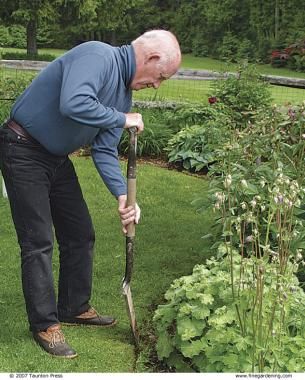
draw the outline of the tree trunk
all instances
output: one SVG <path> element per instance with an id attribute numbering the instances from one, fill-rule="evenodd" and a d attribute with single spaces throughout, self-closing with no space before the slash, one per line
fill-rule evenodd
<path id="1" fill-rule="evenodd" d="M 110 44 L 114 46 L 117 44 L 116 32 L 115 30 L 111 30 L 110 35 Z"/>
<path id="2" fill-rule="evenodd" d="M 37 55 L 37 20 L 38 19 L 34 18 L 30 20 L 29 21 L 27 25 L 27 54 L 30 55 Z"/>
<path id="3" fill-rule="evenodd" d="M 275 22 L 274 37 L 276 42 L 278 42 L 279 34 L 279 1 L 277 0 L 275 2 Z"/>

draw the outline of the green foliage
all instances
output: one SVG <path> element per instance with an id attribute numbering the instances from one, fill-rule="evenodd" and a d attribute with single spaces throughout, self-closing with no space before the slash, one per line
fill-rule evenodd
<path id="1" fill-rule="evenodd" d="M 137 155 L 140 157 L 161 157 L 164 149 L 173 133 L 170 129 L 163 128 L 158 128 L 147 126 L 144 131 L 139 137 L 137 147 Z M 127 154 L 128 148 L 129 137 L 127 131 L 122 137 L 119 146 L 119 152 L 124 155 Z"/>
<path id="2" fill-rule="evenodd" d="M 218 49 L 219 57 L 221 60 L 228 61 L 235 61 L 237 55 L 238 47 L 240 42 L 237 37 L 230 32 L 227 32 L 223 38 L 222 44 Z"/>
<path id="3" fill-rule="evenodd" d="M 211 258 L 206 265 L 196 265 L 192 274 L 175 280 L 165 295 L 167 303 L 159 306 L 155 313 L 154 320 L 158 335 L 157 350 L 159 358 L 178 371 L 185 370 L 203 372 L 258 372 L 260 368 L 258 363 L 262 354 L 264 365 L 263 370 L 267 372 L 303 372 L 305 355 L 304 347 L 305 341 L 303 314 L 302 309 L 305 305 L 305 293 L 299 288 L 297 279 L 289 266 L 289 274 L 283 282 L 283 291 L 287 298 L 279 297 L 276 291 L 276 285 L 278 281 L 274 263 L 264 263 L 264 272 L 265 278 L 263 309 L 260 323 L 266 327 L 267 335 L 259 336 L 253 316 L 254 311 L 258 306 L 255 300 L 255 291 L 259 276 L 252 272 L 258 261 L 255 257 L 243 259 L 236 251 L 232 252 L 232 258 L 226 256 L 227 248 L 223 245 L 218 249 L 222 259 Z M 234 280 L 233 287 L 239 299 L 234 299 L 232 295 L 231 268 L 231 259 L 234 266 Z M 236 306 L 239 306 L 243 324 L 242 328 L 236 312 Z M 282 325 L 284 313 L 288 329 L 284 329 Z M 272 326 L 267 324 L 272 316 Z"/>
<path id="4" fill-rule="evenodd" d="M 177 35 L 183 51 L 198 56 L 208 56 L 222 59 L 226 58 L 231 60 L 242 59 L 266 61 L 269 56 L 269 50 L 278 41 L 289 44 L 293 43 L 299 38 L 304 38 L 305 11 L 299 4 L 299 0 L 281 1 L 267 0 L 260 4 L 254 1 L 245 1 L 227 0 L 223 2 L 212 3 L 207 0 L 199 0 L 191 2 L 187 0 L 179 0 L 179 6 L 173 1 L 145 0 L 115 0 L 111 2 L 94 0 L 42 0 L 24 1 L 2 0 L 0 6 L 0 18 L 5 26 L 15 23 L 19 25 L 28 26 L 30 21 L 34 21 L 38 27 L 37 36 L 38 43 L 60 47 L 70 47 L 80 40 L 101 40 L 114 44 L 119 44 L 129 42 L 145 30 L 159 27 L 174 31 Z"/>
<path id="5" fill-rule="evenodd" d="M 214 153 L 215 141 L 220 142 L 218 141 L 224 137 L 220 128 L 214 123 L 210 122 L 205 125 L 194 125 L 184 128 L 169 140 L 168 144 L 165 150 L 169 152 L 168 155 L 169 162 L 175 163 L 181 165 L 184 169 L 194 171 L 199 171 L 213 163 L 215 160 L 215 155 Z"/>
<path id="6" fill-rule="evenodd" d="M 169 162 L 173 162 L 182 164 L 183 168 L 187 170 L 193 169 L 194 171 L 198 171 L 207 166 L 214 161 L 214 158 L 209 150 L 205 155 L 206 140 L 204 135 L 205 131 L 205 127 L 198 125 L 193 125 L 193 126 L 185 128 L 179 132 L 173 137 L 169 140 L 168 145 L 166 149 L 169 153 L 168 156 Z"/>
<path id="7" fill-rule="evenodd" d="M 176 111 L 174 110 L 163 110 L 158 108 L 154 109 L 144 108 L 140 109 L 136 108 L 132 112 L 140 112 L 142 115 L 145 127 L 143 133 L 138 137 L 137 152 L 138 157 L 148 157 L 159 158 L 164 156 L 164 150 L 169 140 L 174 134 L 176 130 L 169 122 L 174 116 Z M 127 132 L 122 134 L 122 137 L 118 149 L 120 154 L 126 155 L 128 150 L 129 137 Z"/>
<path id="8" fill-rule="evenodd" d="M 0 47 L 11 46 L 11 37 L 8 28 L 2 25 L 0 25 Z"/>
<path id="9" fill-rule="evenodd" d="M 236 55 L 236 61 L 239 62 L 243 60 L 246 60 L 252 63 L 255 57 L 255 49 L 252 42 L 249 39 L 245 38 L 244 38 L 240 41 L 239 42 L 238 47 Z"/>
<path id="10" fill-rule="evenodd" d="M 271 104 L 271 98 L 267 83 L 260 79 L 256 66 L 250 65 L 241 65 L 238 72 L 237 76 L 229 75 L 227 79 L 222 81 L 215 81 L 215 85 L 213 95 L 217 97 L 218 101 L 229 108 L 234 114 L 235 121 L 245 121 L 254 117 L 257 111 Z"/>
<path id="11" fill-rule="evenodd" d="M 187 170 L 196 172 L 208 167 L 215 161 L 215 147 L 221 145 L 222 141 L 226 141 L 227 135 L 226 124 L 228 117 L 225 113 L 221 105 L 218 107 L 205 106 L 189 107 L 183 107 L 177 110 L 171 120 L 174 125 L 180 125 L 181 130 L 179 131 L 169 140 L 165 150 L 168 154 L 169 162 L 177 164 Z"/>
<path id="12" fill-rule="evenodd" d="M 10 47 L 21 48 L 26 48 L 26 30 L 24 26 L 14 24 L 16 25 L 12 25 L 9 27 L 9 31 L 11 39 Z"/>
<path id="13" fill-rule="evenodd" d="M 290 69 L 300 72 L 305 72 L 305 54 L 295 54 L 288 58 L 287 65 Z"/>
<path id="14" fill-rule="evenodd" d="M 56 57 L 55 55 L 51 54 L 43 53 L 31 55 L 24 52 L 10 51 L 11 52 L 6 52 L 2 53 L 2 59 L 13 60 L 27 60 L 46 61 L 51 61 L 55 59 Z"/>
<path id="15" fill-rule="evenodd" d="M 14 101 L 29 84 L 34 77 L 34 74 L 20 75 L 14 77 L 6 75 L 4 71 L 3 72 L 0 67 L 0 76 L 1 80 L 0 93 L 0 124 L 9 116 L 10 109 Z"/>
<path id="16" fill-rule="evenodd" d="M 250 66 L 245 66 L 240 69 L 239 76 L 230 76 L 225 80 L 216 81 L 213 94 L 216 96 L 216 103 L 210 106 L 199 106 L 179 109 L 173 117 L 172 122 L 187 126 L 170 139 L 166 150 L 168 153 L 169 162 L 173 162 L 181 165 L 184 169 L 198 171 L 208 166 L 217 160 L 216 152 L 218 148 L 221 148 L 230 138 L 231 129 L 243 128 L 247 126 L 247 122 L 253 122 L 259 114 L 260 109 L 270 104 L 270 96 L 266 84 L 260 81 L 257 73 L 254 67 Z"/>

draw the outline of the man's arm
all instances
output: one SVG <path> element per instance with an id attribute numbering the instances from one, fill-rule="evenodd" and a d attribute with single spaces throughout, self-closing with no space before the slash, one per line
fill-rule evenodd
<path id="1" fill-rule="evenodd" d="M 125 177 L 122 174 L 118 158 L 118 152 L 117 147 L 119 143 L 123 130 L 122 128 L 115 128 L 103 131 L 102 131 L 97 135 L 92 145 L 92 158 L 99 173 L 109 191 L 117 198 L 121 195 L 127 195 L 127 189 Z"/>
<path id="2" fill-rule="evenodd" d="M 114 108 L 105 106 L 101 104 L 97 96 L 98 92 L 109 79 L 109 75 L 111 60 L 98 54 L 86 54 L 70 62 L 65 63 L 63 70 L 63 74 L 59 108 L 62 115 L 72 119 L 79 123 L 84 125 L 103 129 L 116 128 L 122 128 L 126 122 L 126 117 L 124 113 L 118 111 Z"/>
<path id="3" fill-rule="evenodd" d="M 125 177 L 122 174 L 118 158 L 117 146 L 120 140 L 123 130 L 118 128 L 117 128 L 101 132 L 97 136 L 92 146 L 92 154 L 93 160 L 98 171 L 108 189 L 118 200 L 118 210 L 121 220 L 123 233 L 127 232 L 126 228 L 128 224 L 134 221 L 138 224 L 141 211 L 137 203 L 135 209 L 132 207 L 127 207 L 127 190 Z"/>

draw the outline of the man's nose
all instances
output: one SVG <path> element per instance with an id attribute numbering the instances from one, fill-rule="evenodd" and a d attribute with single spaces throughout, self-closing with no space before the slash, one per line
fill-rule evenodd
<path id="1" fill-rule="evenodd" d="M 160 86 L 161 82 L 159 81 L 155 81 L 153 84 L 154 89 L 158 89 Z"/>

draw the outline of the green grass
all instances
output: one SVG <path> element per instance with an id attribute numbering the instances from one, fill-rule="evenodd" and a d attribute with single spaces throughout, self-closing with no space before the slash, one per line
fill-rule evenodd
<path id="1" fill-rule="evenodd" d="M 120 230 L 120 225 L 117 213 L 117 203 L 106 189 L 94 168 L 90 158 L 73 158 L 80 181 L 95 225 L 97 241 L 95 251 L 94 276 L 92 303 L 97 309 L 116 316 L 119 321 L 117 326 L 107 329 L 99 329 L 87 327 L 63 327 L 68 342 L 78 351 L 79 357 L 73 360 L 56 359 L 43 352 L 33 341 L 28 329 L 21 287 L 19 252 L 7 200 L 0 198 L 0 211 L 1 219 L 0 228 L 1 242 L 0 249 L 1 261 L 0 275 L 1 289 L 0 298 L 1 328 L 0 367 L 2 372 L 134 372 L 136 358 L 124 300 L 121 295 L 121 281 L 124 273 L 125 257 L 125 240 Z M 197 214 L 190 204 L 197 193 L 205 193 L 208 184 L 206 180 L 156 167 L 150 164 L 138 163 L 138 201 L 142 209 L 142 219 L 136 231 L 136 255 L 132 289 L 135 307 L 140 330 L 151 318 L 151 309 L 159 302 L 173 279 L 191 272 L 194 265 L 205 260 L 207 251 L 201 238 L 208 231 L 212 216 Z M 54 251 L 54 273 L 56 279 L 58 271 L 58 252 Z M 122 169 L 126 171 L 126 162 Z"/>
<path id="2" fill-rule="evenodd" d="M 229 63 L 211 58 L 205 57 L 196 57 L 192 55 L 188 54 L 184 54 L 182 58 L 182 62 L 181 67 L 185 68 L 198 69 L 202 69 L 214 71 L 225 71 L 234 72 L 238 69 L 238 64 Z M 256 66 L 258 70 L 261 74 L 270 75 L 281 76 L 294 77 L 305 78 L 305 72 L 298 72 L 285 68 L 277 68 L 273 67 L 269 64 L 257 64 Z"/>

